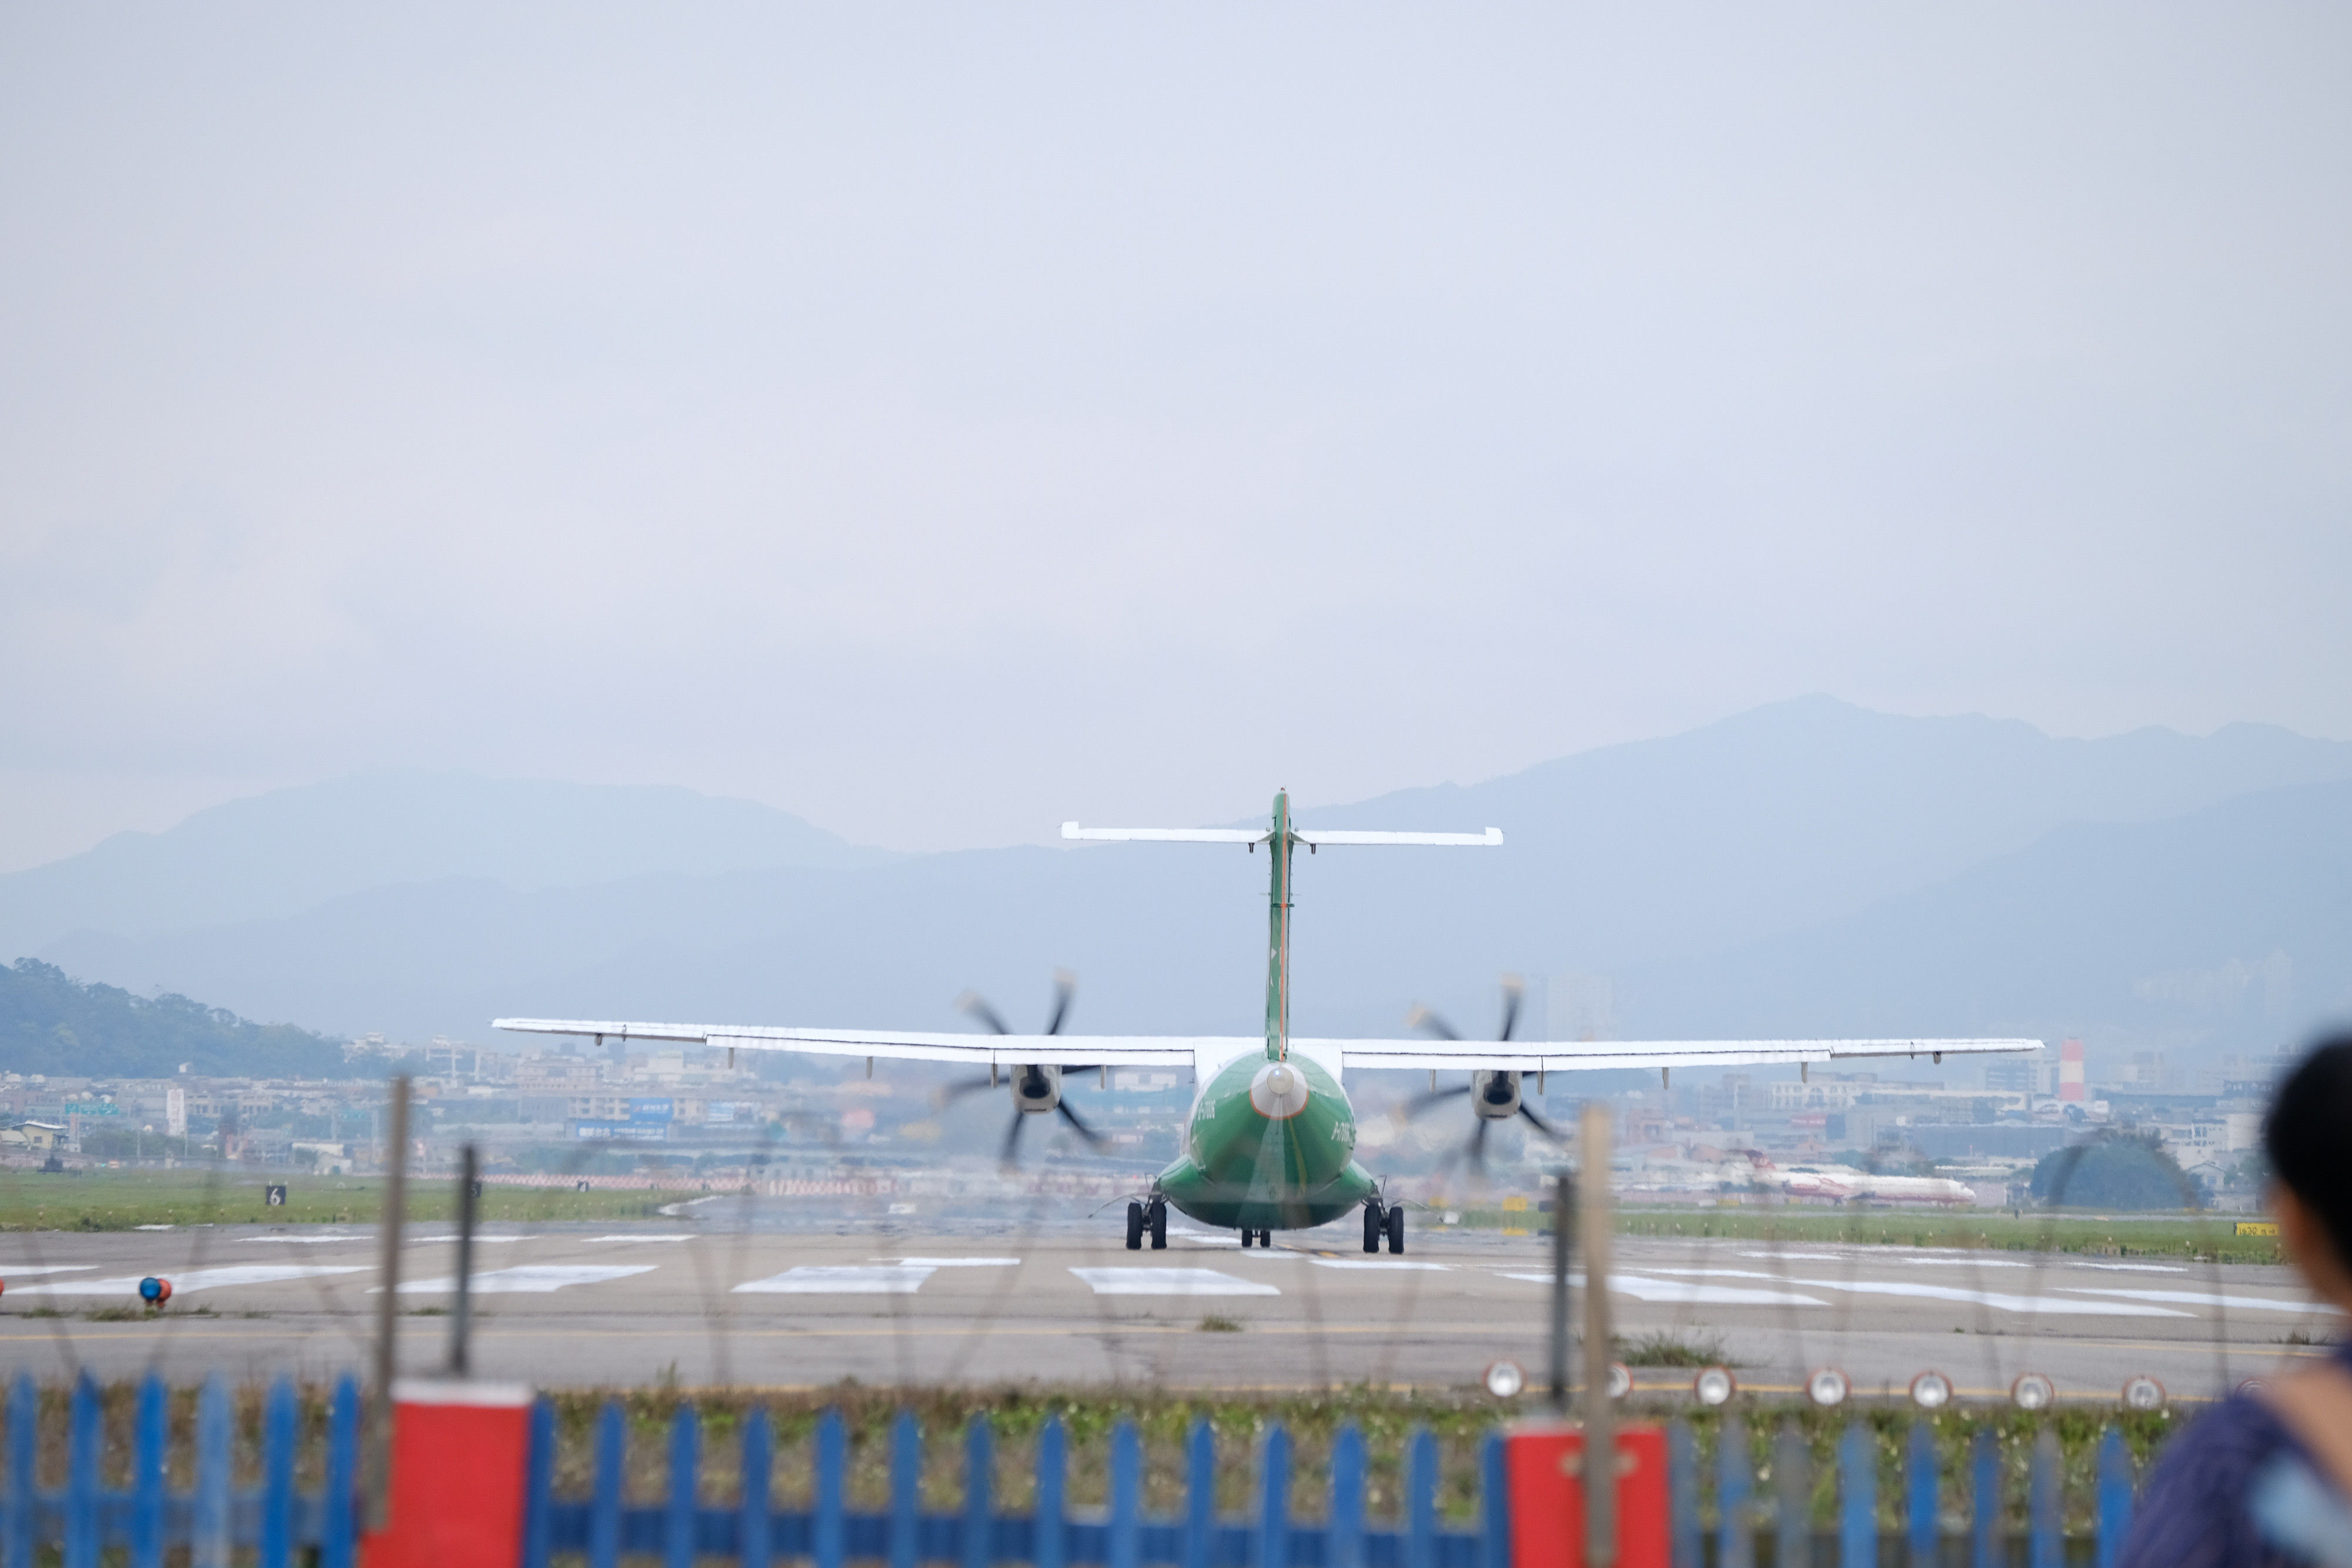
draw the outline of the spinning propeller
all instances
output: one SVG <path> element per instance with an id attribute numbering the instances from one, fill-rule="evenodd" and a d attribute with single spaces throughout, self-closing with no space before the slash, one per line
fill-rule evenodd
<path id="1" fill-rule="evenodd" d="M 1400 1122 L 1408 1121 L 1446 1100 L 1470 1096 L 1475 1117 L 1474 1130 L 1466 1145 L 1446 1157 L 1446 1166 L 1466 1155 L 1474 1168 L 1484 1172 L 1486 1137 L 1493 1123 L 1522 1117 L 1546 1137 L 1558 1141 L 1558 1132 L 1522 1101 L 1518 1071 L 1503 1070 L 1474 1070 L 1468 1083 L 1452 1088 L 1432 1090 L 1405 1103 L 1394 1114 Z M 1516 976 L 1504 977 L 1504 1009 L 1497 1040 L 1507 1043 L 1514 1038 L 1523 1002 L 1523 985 Z M 1450 1041 L 1463 1038 L 1442 1018 L 1425 1007 L 1415 1006 L 1408 1016 L 1407 1025 Z"/>
<path id="2" fill-rule="evenodd" d="M 1000 1166 L 1016 1166 L 1019 1145 L 1027 1117 L 1050 1111 L 1057 1113 L 1090 1147 L 1099 1150 L 1106 1141 L 1062 1098 L 1062 1077 L 1066 1071 L 1087 1071 L 1087 1067 L 1030 1063 L 1013 1068 L 1010 1082 L 1015 1109 L 1000 1147 Z M 975 992 L 966 992 L 955 1005 L 999 1036 L 1013 1032 L 993 1008 Z M 1066 971 L 1055 972 L 1055 999 L 1044 1035 L 1058 1035 L 1074 995 L 1075 977 Z M 940 1094 L 942 1105 L 974 1092 L 1000 1087 L 999 1071 L 992 1063 L 989 1074 L 946 1085 Z"/>

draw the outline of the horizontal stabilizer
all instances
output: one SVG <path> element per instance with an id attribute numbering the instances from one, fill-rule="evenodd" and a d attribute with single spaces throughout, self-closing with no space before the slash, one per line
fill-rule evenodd
<path id="1" fill-rule="evenodd" d="M 1209 842 L 1254 844 L 1265 841 L 1269 836 L 1268 831 L 1236 829 L 1160 829 L 1083 828 L 1076 821 L 1066 821 L 1062 825 L 1061 837 L 1074 841 Z"/>
<path id="2" fill-rule="evenodd" d="M 1198 842 L 1256 844 L 1268 841 L 1269 831 L 1252 829 L 1164 829 L 1086 828 L 1072 821 L 1062 825 L 1061 837 L 1068 841 Z M 1292 838 L 1311 846 L 1370 844 L 1496 846 L 1504 842 L 1500 829 L 1490 827 L 1480 833 L 1345 831 L 1293 831 Z"/>

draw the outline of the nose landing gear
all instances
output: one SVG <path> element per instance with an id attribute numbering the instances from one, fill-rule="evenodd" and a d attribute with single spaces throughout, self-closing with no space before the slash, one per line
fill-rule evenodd
<path id="1" fill-rule="evenodd" d="M 1126 1243 L 1128 1249 L 1140 1249 L 1148 1233 L 1152 1249 L 1165 1249 L 1167 1243 L 1168 1208 L 1165 1199 L 1155 1196 L 1149 1202 L 1132 1201 L 1128 1205 Z"/>
<path id="2" fill-rule="evenodd" d="M 1404 1209 L 1400 1206 L 1385 1206 L 1376 1197 L 1367 1200 L 1363 1211 L 1363 1251 L 1369 1254 L 1380 1252 L 1384 1239 L 1391 1255 L 1404 1252 Z"/>

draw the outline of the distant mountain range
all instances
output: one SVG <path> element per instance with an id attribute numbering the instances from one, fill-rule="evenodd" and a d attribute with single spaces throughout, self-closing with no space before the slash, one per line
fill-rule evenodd
<path id="1" fill-rule="evenodd" d="M 69 859 L 0 877 L 0 958 L 28 953 L 77 930 L 145 935 L 291 915 L 331 899 L 377 887 L 457 876 L 483 876 L 520 889 L 590 885 L 656 872 L 714 874 L 763 867 L 875 865 L 893 857 L 856 848 L 791 814 L 748 801 L 714 798 L 675 787 L 610 787 L 415 770 L 380 770 L 241 800 L 199 812 L 164 833 L 121 832 Z"/>
<path id="2" fill-rule="evenodd" d="M 1478 785 L 1440 787 L 1298 812 L 1308 826 L 1505 829 L 1502 850 L 1339 850 L 1299 862 L 1294 1019 L 1301 1033 L 1396 1033 L 1411 1002 L 1432 1002 L 1470 1033 L 1494 1017 L 1496 975 L 1508 968 L 1552 984 L 1534 1026 L 1572 1039 L 1579 1023 L 1623 1037 L 1869 1031 L 2085 1034 L 2098 1049 L 2263 1049 L 2352 1005 L 2352 746 L 2242 725 L 2200 738 L 2158 730 L 2082 742 L 1988 718 L 1896 718 L 1813 697 L 1771 706 L 1679 737 L 1586 752 Z M 248 1015 L 346 1031 L 488 1038 L 487 1019 L 502 1012 L 952 1029 L 950 998 L 976 985 L 1016 1022 L 1044 1006 L 1055 965 L 1083 976 L 1075 1030 L 1251 1032 L 1261 1010 L 1264 858 L 1202 845 L 1014 849 L 900 857 L 857 850 L 782 811 L 688 793 L 391 772 L 256 798 L 0 881 L 0 937 L 82 977 L 196 995 Z"/>

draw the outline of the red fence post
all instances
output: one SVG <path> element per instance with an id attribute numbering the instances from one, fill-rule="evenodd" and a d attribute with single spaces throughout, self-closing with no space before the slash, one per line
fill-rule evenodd
<path id="1" fill-rule="evenodd" d="M 1513 1568 L 1586 1568 L 1583 1430 L 1578 1426 L 1546 1422 L 1517 1427 L 1505 1438 Z M 1617 1430 L 1617 1555 L 1613 1565 L 1593 1564 L 1591 1568 L 1670 1568 L 1668 1456 L 1664 1430 L 1652 1426 L 1625 1426 Z"/>
<path id="2" fill-rule="evenodd" d="M 362 1539 L 362 1568 L 518 1568 L 522 1546 L 531 1390 L 521 1385 L 419 1379 L 394 1384 L 387 1527 Z"/>

